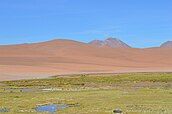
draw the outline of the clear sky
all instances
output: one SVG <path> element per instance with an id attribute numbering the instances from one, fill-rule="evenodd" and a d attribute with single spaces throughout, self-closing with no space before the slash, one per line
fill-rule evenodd
<path id="1" fill-rule="evenodd" d="M 50 40 L 56 38 L 64 38 L 87 42 L 94 39 L 104 39 L 107 37 L 115 37 L 120 39 L 132 46 L 137 47 L 144 47 L 157 46 L 164 42 L 172 39 L 172 0 L 0 0 L 0 44 L 10 44 L 30 42 L 36 42 Z"/>

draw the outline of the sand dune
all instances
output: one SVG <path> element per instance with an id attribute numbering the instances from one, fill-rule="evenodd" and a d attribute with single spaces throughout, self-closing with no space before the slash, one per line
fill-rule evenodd
<path id="1" fill-rule="evenodd" d="M 14 45 L 0 46 L 0 80 L 7 80 L 24 79 L 37 78 L 41 78 L 54 75 L 64 74 L 87 73 L 107 73 L 130 72 L 172 72 L 172 48 L 166 48 L 162 47 L 142 49 L 130 48 L 132 47 L 122 44 L 126 47 L 124 48 L 118 44 L 118 47 L 112 46 L 113 45 L 117 45 L 118 42 L 110 43 L 110 45 L 98 46 L 92 43 L 90 44 L 69 40 L 55 40 L 51 41 L 43 42 L 39 43 L 27 44 Z"/>

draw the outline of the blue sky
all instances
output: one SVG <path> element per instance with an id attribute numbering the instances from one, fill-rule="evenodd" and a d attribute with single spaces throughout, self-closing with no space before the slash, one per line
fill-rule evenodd
<path id="1" fill-rule="evenodd" d="M 164 42 L 172 39 L 172 0 L 0 0 L 0 44 L 12 44 L 30 42 L 36 42 L 50 40 L 56 38 L 66 38 L 86 42 L 88 42 L 94 39 L 104 39 L 107 37 L 116 37 L 122 40 L 130 45 L 134 47 L 146 47 L 157 46 Z"/>

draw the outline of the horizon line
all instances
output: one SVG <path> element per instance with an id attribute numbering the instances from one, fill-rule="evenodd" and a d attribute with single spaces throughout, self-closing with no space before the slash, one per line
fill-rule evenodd
<path id="1" fill-rule="evenodd" d="M 105 39 L 101 40 L 102 39 L 97 39 L 91 40 L 87 42 L 76 40 L 68 38 L 64 38 L 60 37 L 62 38 L 58 37 L 60 38 L 56 37 L 48 40 L 40 41 L 35 41 L 31 42 L 33 41 L 29 42 L 17 43 L 4 44 L 0 44 L 0 46 L 7 46 L 20 45 L 29 44 L 27 45 L 32 44 L 34 44 L 48 42 L 58 40 L 64 40 L 73 41 L 81 43 L 88 44 L 93 41 L 97 41 L 95 40 L 100 41 L 104 41 L 110 38 L 119 40 L 123 42 L 124 44 L 125 42 L 120 39 L 121 38 L 111 37 L 106 37 Z M 135 47 L 130 45 L 126 43 L 127 45 L 128 45 L 132 48 L 144 49 L 151 48 L 157 48 L 163 46 L 161 45 L 167 42 L 172 42 L 168 40 L 167 41 L 163 42 L 158 46 L 143 47 Z"/>

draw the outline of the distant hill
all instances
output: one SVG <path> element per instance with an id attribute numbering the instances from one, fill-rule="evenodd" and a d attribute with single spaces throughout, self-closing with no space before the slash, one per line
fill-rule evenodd
<path id="1" fill-rule="evenodd" d="M 168 41 L 164 43 L 159 47 L 168 48 L 172 48 L 172 41 Z"/>
<path id="2" fill-rule="evenodd" d="M 95 40 L 89 43 L 85 43 L 71 40 L 58 39 L 50 41 L 36 43 L 24 44 L 12 45 L 0 46 L 0 81 L 3 80 L 25 79 L 28 78 L 40 78 L 54 75 L 65 74 L 90 73 L 111 73 L 134 72 L 168 72 L 166 71 L 172 72 L 172 48 L 161 48 L 165 46 L 154 48 L 149 48 L 141 49 L 133 48 L 116 38 L 109 38 L 103 41 Z M 169 46 L 172 43 L 168 42 L 164 44 Z"/>
<path id="3" fill-rule="evenodd" d="M 130 48 L 130 46 L 120 40 L 116 38 L 107 38 L 107 39 L 103 41 L 99 40 L 94 40 L 89 43 L 90 44 L 91 44 L 98 47 L 103 47 L 107 46 L 105 47 L 118 48 Z"/>

